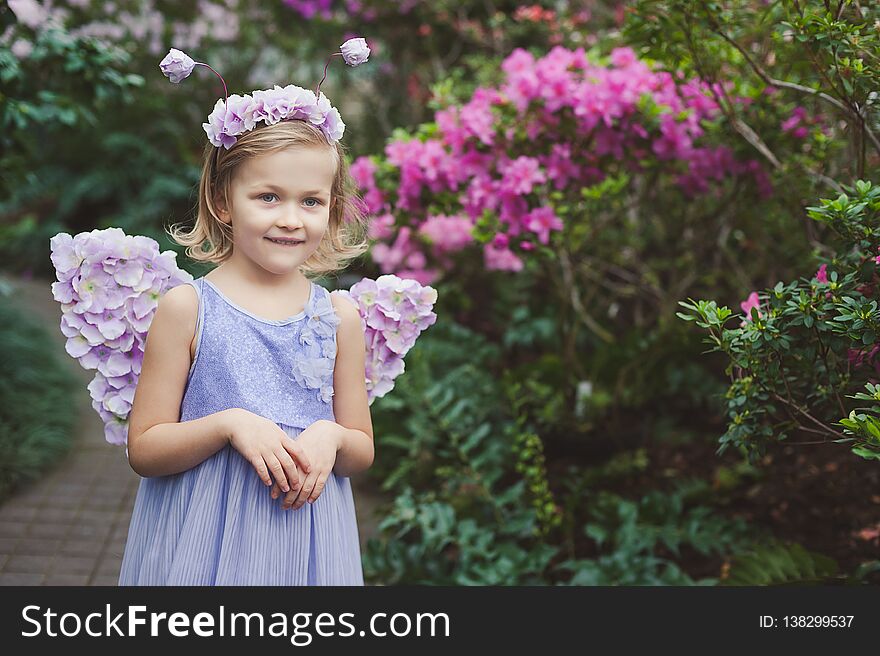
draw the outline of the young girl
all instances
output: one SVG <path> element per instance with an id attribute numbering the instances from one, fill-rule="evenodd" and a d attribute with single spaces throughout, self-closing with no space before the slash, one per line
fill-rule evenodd
<path id="1" fill-rule="evenodd" d="M 172 235 L 194 259 L 218 264 L 208 274 L 165 292 L 150 324 L 141 371 L 129 419 L 128 449 L 130 465 L 141 477 L 119 579 L 119 585 L 364 585 L 350 476 L 371 466 L 375 453 L 365 378 L 365 339 L 358 310 L 348 299 L 330 293 L 308 277 L 339 270 L 344 261 L 365 252 L 364 219 L 354 199 L 335 109 L 331 112 L 325 97 L 291 86 L 220 100 L 205 128 L 211 142 L 205 150 L 196 223 L 191 231 L 173 230 Z M 195 62 L 173 49 L 161 66 L 174 83 L 189 74 Z"/>

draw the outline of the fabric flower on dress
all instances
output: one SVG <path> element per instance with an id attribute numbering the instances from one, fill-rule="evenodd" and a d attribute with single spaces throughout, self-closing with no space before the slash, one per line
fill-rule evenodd
<path id="1" fill-rule="evenodd" d="M 341 320 L 335 312 L 329 292 L 321 288 L 316 300 L 306 308 L 306 315 L 299 339 L 302 346 L 301 352 L 294 362 L 293 374 L 296 382 L 307 388 L 318 390 L 318 398 L 325 403 L 329 403 L 334 395 L 333 380 L 337 350 L 336 337 L 336 330 Z"/>

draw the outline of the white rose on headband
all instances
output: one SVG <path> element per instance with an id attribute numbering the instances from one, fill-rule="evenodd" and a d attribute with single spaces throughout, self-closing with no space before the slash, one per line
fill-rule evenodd
<path id="1" fill-rule="evenodd" d="M 171 48 L 169 52 L 160 63 L 160 68 L 165 75 L 174 83 L 178 83 L 191 74 L 195 65 L 195 61 L 184 52 L 175 48 Z"/>
<path id="2" fill-rule="evenodd" d="M 370 54 L 370 50 L 364 38 L 354 38 L 346 41 L 340 48 L 344 59 L 346 63 L 351 66 L 356 66 L 367 61 Z"/>

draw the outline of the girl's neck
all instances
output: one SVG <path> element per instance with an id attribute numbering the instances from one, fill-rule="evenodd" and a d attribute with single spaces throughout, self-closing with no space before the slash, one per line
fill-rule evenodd
<path id="1" fill-rule="evenodd" d="M 217 267 L 209 274 L 212 280 L 227 281 L 234 286 L 245 289 L 284 290 L 294 292 L 309 283 L 307 279 L 298 268 L 287 274 L 276 274 L 251 266 L 247 266 L 230 259 Z"/>

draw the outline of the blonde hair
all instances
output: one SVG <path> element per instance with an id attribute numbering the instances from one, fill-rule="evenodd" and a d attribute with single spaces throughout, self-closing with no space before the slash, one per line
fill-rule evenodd
<path id="1" fill-rule="evenodd" d="M 331 150 L 337 168 L 331 191 L 331 203 L 328 228 L 317 249 L 299 268 L 308 277 L 319 277 L 345 268 L 351 260 L 358 257 L 368 250 L 368 218 L 363 212 L 356 184 L 350 174 L 344 145 L 340 142 L 330 145 L 320 130 L 305 121 L 297 119 L 281 121 L 273 125 L 262 123 L 239 137 L 230 150 L 207 143 L 204 152 L 199 191 L 198 212 L 192 229 L 177 223 L 166 231 L 172 240 L 186 248 L 186 255 L 193 260 L 219 264 L 231 257 L 233 245 L 231 225 L 220 221 L 214 200 L 222 198 L 228 208 L 231 184 L 236 169 L 248 159 L 290 147 L 307 147 L 322 146 Z"/>

